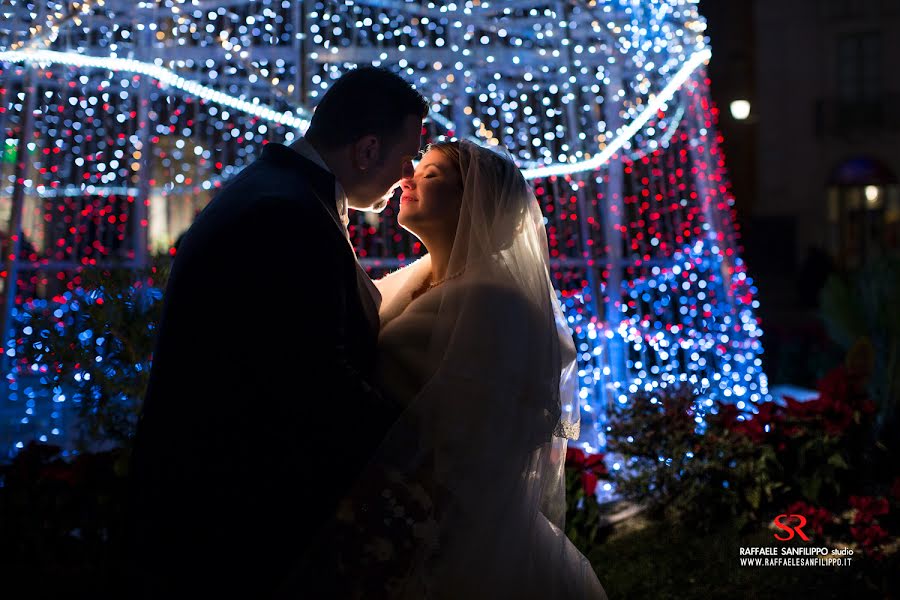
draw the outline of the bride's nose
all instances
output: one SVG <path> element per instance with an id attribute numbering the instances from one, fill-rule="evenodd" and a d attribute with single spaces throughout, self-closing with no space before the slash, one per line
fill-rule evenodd
<path id="1" fill-rule="evenodd" d="M 405 191 L 413 189 L 415 186 L 414 180 L 411 175 L 400 180 L 401 189 Z"/>

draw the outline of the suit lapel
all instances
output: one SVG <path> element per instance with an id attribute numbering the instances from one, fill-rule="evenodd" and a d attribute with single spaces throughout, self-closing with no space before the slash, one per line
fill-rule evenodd
<path id="1" fill-rule="evenodd" d="M 311 193 L 326 212 L 335 226 L 335 231 L 346 244 L 353 258 L 356 270 L 357 290 L 367 319 L 375 334 L 379 331 L 380 323 L 378 314 L 381 301 L 381 294 L 358 261 L 355 251 L 338 214 L 335 198 L 335 179 L 333 175 L 291 149 L 279 144 L 269 144 L 265 147 L 280 160 L 289 160 L 295 168 L 299 167 Z"/>

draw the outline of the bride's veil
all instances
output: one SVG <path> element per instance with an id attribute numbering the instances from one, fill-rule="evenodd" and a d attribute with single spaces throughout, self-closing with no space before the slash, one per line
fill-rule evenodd
<path id="1" fill-rule="evenodd" d="M 567 439 L 577 439 L 579 431 L 576 351 L 551 279 L 545 221 L 537 198 L 506 149 L 496 151 L 464 140 L 458 143 L 463 192 L 459 222 L 446 273 L 465 273 L 456 286 L 445 292 L 434 326 L 431 350 L 433 364 L 439 365 L 432 385 L 439 385 L 442 377 L 451 375 L 494 387 L 495 400 L 481 408 L 483 417 L 493 417 L 491 427 L 498 441 L 508 436 L 508 453 L 539 448 L 538 461 L 527 470 L 531 477 L 528 493 L 539 493 L 543 514 L 560 528 L 564 527 L 565 504 L 563 466 Z"/>
<path id="2" fill-rule="evenodd" d="M 457 275 L 428 293 L 441 295 L 432 325 L 427 360 L 433 373 L 418 394 L 406 401 L 405 411 L 360 479 L 347 509 L 358 519 L 362 510 L 376 529 L 384 527 L 394 532 L 380 554 L 387 562 L 396 559 L 409 567 L 391 582 L 396 596 L 453 598 L 570 597 L 581 585 L 570 545 L 564 537 L 565 497 L 564 465 L 567 440 L 577 438 L 579 419 L 575 346 L 551 281 L 544 219 L 535 195 L 511 157 L 463 140 L 458 145 L 463 194 L 460 215 L 447 273 Z"/>

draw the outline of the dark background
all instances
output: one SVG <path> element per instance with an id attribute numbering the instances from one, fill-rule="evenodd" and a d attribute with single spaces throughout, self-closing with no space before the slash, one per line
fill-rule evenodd
<path id="1" fill-rule="evenodd" d="M 893 73 L 900 64 L 900 2 L 889 0 L 699 0 L 699 11 L 707 20 L 712 57 L 709 67 L 712 97 L 720 112 L 719 123 L 742 236 L 743 256 L 757 287 L 764 348 L 764 365 L 771 384 L 792 384 L 812 388 L 829 361 L 829 344 L 820 308 L 820 294 L 829 274 L 864 268 L 885 257 L 898 257 L 898 191 L 896 173 L 900 173 L 900 122 L 893 107 L 900 95 Z M 731 115 L 730 102 L 742 98 L 751 102 L 751 118 L 741 121 Z M 866 204 L 865 191 L 870 186 L 880 186 L 879 204 Z M 812 352 L 822 364 L 809 364 Z"/>

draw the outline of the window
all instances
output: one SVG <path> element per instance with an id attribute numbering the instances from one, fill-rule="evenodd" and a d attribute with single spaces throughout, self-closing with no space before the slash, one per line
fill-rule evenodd
<path id="1" fill-rule="evenodd" d="M 882 164 L 872 159 L 854 159 L 843 162 L 833 173 L 827 191 L 825 208 L 828 225 L 828 244 L 830 252 L 843 265 L 849 267 L 859 266 L 874 258 L 887 254 L 897 256 L 900 251 L 898 236 L 900 232 L 900 187 L 895 176 Z"/>
<path id="2" fill-rule="evenodd" d="M 847 127 L 878 127 L 883 121 L 882 39 L 880 32 L 867 32 L 843 35 L 838 38 L 836 59 L 837 73 L 838 120 L 840 125 Z"/>
<path id="3" fill-rule="evenodd" d="M 817 3 L 819 8 L 821 16 L 826 19 L 850 19 L 855 18 L 876 17 L 893 11 L 895 0 L 821 0 Z"/>

